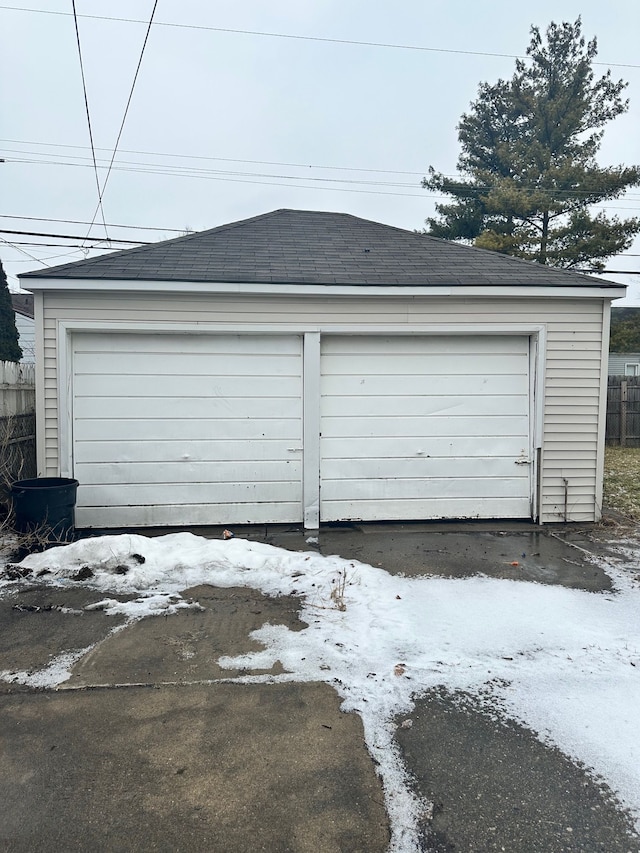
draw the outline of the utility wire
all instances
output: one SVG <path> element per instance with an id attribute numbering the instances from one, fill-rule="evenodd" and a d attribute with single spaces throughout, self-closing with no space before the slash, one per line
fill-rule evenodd
<path id="1" fill-rule="evenodd" d="M 9 234 L 23 236 L 56 238 L 60 239 L 89 240 L 96 242 L 110 242 L 124 243 L 134 245 L 140 245 L 142 241 L 135 241 L 120 239 L 111 240 L 111 238 L 87 237 L 84 238 L 76 235 L 69 235 L 50 233 L 22 231 L 0 229 L 0 234 Z"/>
<path id="2" fill-rule="evenodd" d="M 90 141 L 96 185 L 98 197 L 98 208 L 96 213 L 101 210 L 102 220 L 106 236 L 108 236 L 101 194 L 92 128 L 84 68 L 75 0 L 72 0 L 73 15 L 74 21 L 78 53 L 81 75 L 89 137 Z"/>
<path id="3" fill-rule="evenodd" d="M 45 247 L 48 248 L 73 248 L 86 250 L 115 251 L 122 251 L 116 247 L 108 246 L 102 246 L 98 245 L 89 247 L 83 244 L 59 243 L 30 242 L 21 240 L 13 242 L 15 246 Z"/>
<path id="4" fill-rule="evenodd" d="M 305 180 L 319 182 L 417 188 L 418 184 L 414 181 L 408 182 L 354 179 L 355 178 L 321 177 L 310 175 L 281 174 L 223 169 L 203 168 L 165 163 L 157 163 L 122 160 L 117 161 L 120 166 L 131 166 L 140 167 L 141 172 L 156 169 L 168 170 L 172 173 L 181 174 L 190 174 L 194 176 L 201 174 L 208 175 L 227 175 L 245 177 L 265 177 L 292 180 Z M 83 161 L 89 158 L 77 155 L 34 152 L 14 149 L 4 149 L 4 153 L 13 153 L 38 157 L 71 158 L 71 161 L 59 159 L 55 161 L 39 160 L 28 161 L 35 163 L 41 162 L 46 164 L 57 163 L 61 165 L 88 165 L 82 162 L 78 163 L 72 161 Z M 5 158 L 5 162 L 24 162 L 18 158 Z"/>
<path id="5" fill-rule="evenodd" d="M 295 187 L 305 189 L 313 189 L 338 192 L 349 192 L 354 193 L 411 197 L 424 199 L 429 193 L 417 193 L 385 192 L 371 190 L 354 189 L 341 187 L 311 186 L 273 181 L 254 180 L 237 177 L 226 177 L 219 175 L 181 173 L 173 171 L 166 171 L 166 169 L 147 169 L 119 166 L 114 166 L 113 171 L 131 172 L 141 174 L 154 174 L 168 176 L 195 178 L 202 180 L 214 180 L 228 182 L 242 183 L 263 186 Z M 55 161 L 49 161 L 14 158 L 11 162 L 45 165 L 51 165 L 86 168 L 90 164 L 76 163 L 62 163 Z M 443 199 L 447 196 L 435 196 Z"/>
<path id="6" fill-rule="evenodd" d="M 251 184 L 261 186 L 276 186 L 316 190 L 421 198 L 448 199 L 449 195 L 424 191 L 418 192 L 390 192 L 378 190 L 322 185 L 323 183 L 394 187 L 410 187 L 415 185 L 401 183 L 318 178 L 308 176 L 278 175 L 263 173 L 248 173 L 219 170 L 204 170 L 148 164 L 113 166 L 113 170 L 141 174 L 157 175 Z M 13 157 L 5 161 L 9 163 L 26 163 L 32 165 L 49 165 L 86 168 L 91 164 L 83 163 Z M 566 200 L 579 199 L 579 191 L 564 191 Z M 639 208 L 631 208 L 627 206 L 606 205 L 606 209 L 634 210 Z M 317 182 L 315 186 L 297 183 L 282 183 L 286 180 L 296 182 L 305 180 Z M 606 203 L 598 200 L 589 203 L 594 205 Z M 273 178 L 276 180 L 261 180 L 261 178 Z"/>
<path id="7" fill-rule="evenodd" d="M 205 31 L 272 38 L 296 40 L 343 45 L 450 54 L 515 59 L 529 59 L 522 55 L 493 52 L 429 47 L 427 46 L 333 38 L 295 34 L 259 31 L 172 22 L 157 21 L 155 26 L 192 30 Z M 84 14 L 80 16 L 89 19 L 127 23 L 144 24 L 144 20 L 130 18 Z M 29 9 L 4 5 L 0 5 L 0 9 L 24 12 L 65 16 L 68 12 L 40 9 Z M 639 64 L 594 62 L 593 65 L 626 68 L 640 68 Z"/>
<path id="8" fill-rule="evenodd" d="M 291 163 L 276 161 L 252 160 L 194 155 L 186 155 L 158 152 L 139 151 L 120 149 L 121 153 L 128 153 L 143 156 L 153 156 L 185 159 L 281 166 L 294 168 L 360 172 L 380 174 L 392 174 L 424 177 L 424 171 L 413 171 L 382 169 L 370 169 L 358 167 L 333 166 L 313 164 Z M 119 160 L 121 164 L 188 172 L 202 172 L 216 174 L 225 174 L 241 176 L 268 177 L 296 180 L 307 180 L 332 182 L 372 184 L 399 187 L 416 187 L 414 182 L 391 182 L 357 181 L 353 179 L 329 178 L 319 178 L 307 175 L 274 175 L 269 173 L 240 172 L 228 170 L 215 170 L 169 164 L 158 164 L 135 161 Z M 61 157 L 66 156 L 76 160 L 87 159 L 81 156 L 69 154 L 65 155 L 52 152 L 33 152 L 20 149 L 4 148 L 5 152 L 45 157 Z M 85 151 L 87 146 L 69 145 L 0 139 L 0 142 L 7 142 L 12 144 L 70 148 Z M 557 195 L 592 195 L 588 191 L 574 190 L 558 190 Z M 520 184 L 518 188 L 545 191 L 536 185 Z M 479 192 L 491 189 L 495 185 L 486 184 L 472 188 Z M 443 175 L 456 180 L 466 180 L 464 175 Z M 625 199 L 640 198 L 640 194 L 625 193 Z M 433 194 L 424 192 L 425 197 Z M 65 165 L 76 165 L 70 162 Z M 449 196 L 438 196 L 444 198 Z"/>
<path id="9" fill-rule="evenodd" d="M 82 252 L 85 258 L 86 258 L 88 252 L 97 251 L 118 251 L 107 247 L 95 247 L 79 246 L 70 252 L 58 253 L 52 256 L 48 256 L 38 259 L 40 262 L 44 261 L 55 260 L 62 258 L 75 256 Z M 31 263 L 31 260 L 15 259 L 9 261 L 5 260 L 5 264 L 10 264 Z M 13 247 L 17 248 L 23 244 L 19 243 L 15 243 Z M 65 246 L 65 248 L 73 248 L 69 246 Z M 62 248 L 62 243 L 58 247 Z"/>
<path id="10" fill-rule="evenodd" d="M 49 266 L 48 264 L 23 249 L 18 245 L 11 242 L 0 236 L 0 240 L 7 245 L 11 247 L 25 255 L 32 260 L 45 266 Z"/>
<path id="11" fill-rule="evenodd" d="M 88 232 L 90 233 L 99 210 L 102 205 L 102 201 L 111 172 L 128 113 L 141 66 L 144 54 L 158 2 L 158 0 L 155 0 L 154 3 L 136 69 L 129 94 L 120 127 L 107 172 L 99 196 L 99 203 L 93 216 L 91 225 Z"/>
<path id="12" fill-rule="evenodd" d="M 202 160 L 235 163 L 244 163 L 254 165 L 268 165 L 308 169 L 320 169 L 325 170 L 407 175 L 421 177 L 425 176 L 425 170 L 419 171 L 412 171 L 389 169 L 376 169 L 348 166 L 335 166 L 323 164 L 296 163 L 277 161 L 254 160 L 202 155 L 191 155 L 162 152 L 154 152 L 134 150 L 119 149 L 123 153 L 145 156 L 171 157 L 178 159 Z M 0 139 L 0 142 L 12 144 L 44 146 L 58 148 L 69 148 L 86 150 L 86 146 L 60 144 L 56 143 L 44 143 L 32 141 Z M 460 178 L 461 175 L 445 175 L 451 178 Z M 98 148 L 95 150 L 111 150 Z"/>
<path id="13" fill-rule="evenodd" d="M 53 222 L 67 224 L 75 224 L 86 225 L 91 224 L 86 220 L 62 219 L 47 217 L 40 217 L 0 214 L 0 218 L 44 222 Z M 129 225 L 108 223 L 108 228 L 116 228 L 153 231 L 176 233 L 181 234 L 185 234 L 185 229 L 164 228 L 158 227 Z"/>

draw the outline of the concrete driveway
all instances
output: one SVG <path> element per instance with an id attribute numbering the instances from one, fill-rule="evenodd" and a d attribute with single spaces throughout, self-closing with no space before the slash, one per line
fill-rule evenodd
<path id="1" fill-rule="evenodd" d="M 217 658 L 257 649 L 248 634 L 266 622 L 302 630 L 296 597 L 271 599 L 246 588 L 197 587 L 188 592 L 203 608 L 131 623 L 114 632 L 118 618 L 84 608 L 104 596 L 82 585 L 61 590 L 22 580 L 0 599 L 0 671 L 35 673 L 65 651 L 79 650 L 71 678 L 55 690 L 0 681 L 0 848 L 7 851 L 258 851 L 385 851 L 389 844 L 389 830 L 380 783 L 365 745 L 359 716 L 340 712 L 340 700 L 329 685 L 316 683 L 236 684 L 223 681 L 242 673 L 219 669 Z M 423 827 L 423 849 L 436 851 L 538 853 L 573 851 L 617 853 L 640 850 L 629 816 L 588 773 L 517 725 L 494 722 L 469 698 L 434 691 L 417 701 L 411 729 L 399 727 L 396 738 L 419 791 L 435 805 Z M 608 576 L 585 558 L 585 551 L 601 548 L 588 529 L 543 530 L 527 525 L 409 525 L 333 526 L 321 531 L 316 545 L 298 528 L 237 528 L 234 533 L 294 550 L 314 548 L 407 574 L 511 576 L 593 590 L 609 588 Z"/>

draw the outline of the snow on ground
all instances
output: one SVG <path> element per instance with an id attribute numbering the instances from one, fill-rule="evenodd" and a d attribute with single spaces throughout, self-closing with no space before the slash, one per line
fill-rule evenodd
<path id="1" fill-rule="evenodd" d="M 640 585 L 632 573 L 610 562 L 606 567 L 616 586 L 613 592 L 594 593 L 532 583 L 477 577 L 462 579 L 394 577 L 383 570 L 337 557 L 323 557 L 316 552 L 296 553 L 245 540 L 211 541 L 186 532 L 155 538 L 127 535 L 89 539 L 28 557 L 19 565 L 31 568 L 44 582 L 66 585 L 82 582 L 105 592 L 106 598 L 96 606 L 137 619 L 195 605 L 182 599 L 179 592 L 202 583 L 221 587 L 248 586 L 269 595 L 298 594 L 302 603 L 301 617 L 310 627 L 297 633 L 276 625 L 266 625 L 252 635 L 265 646 L 262 651 L 220 660 L 221 666 L 263 669 L 279 659 L 287 673 L 278 677 L 248 676 L 238 680 L 312 680 L 330 683 L 344 699 L 343 708 L 361 714 L 368 746 L 380 768 L 392 827 L 391 851 L 417 850 L 419 817 L 426 804 L 418 802 L 412 792 L 393 735 L 396 715 L 410 715 L 413 696 L 437 686 L 479 694 L 496 712 L 516 719 L 601 776 L 640 820 Z M 108 592 L 133 593 L 138 597 L 124 604 L 108 598 Z M 42 672 L 47 685 L 54 683 L 54 672 Z M 68 678 L 68 667 L 61 666 L 59 680 Z"/>

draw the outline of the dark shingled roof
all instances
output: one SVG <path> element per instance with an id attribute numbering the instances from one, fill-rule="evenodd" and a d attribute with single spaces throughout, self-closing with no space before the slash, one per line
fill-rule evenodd
<path id="1" fill-rule="evenodd" d="M 11 298 L 12 306 L 15 312 L 30 318 L 34 319 L 34 298 L 33 294 L 27 293 L 11 293 Z"/>
<path id="2" fill-rule="evenodd" d="M 22 274 L 21 278 L 80 278 L 85 279 L 284 284 L 409 286 L 530 285 L 584 286 L 589 284 L 616 286 L 575 272 L 556 269 L 431 237 L 346 214 L 282 209 L 248 219 L 170 240 L 116 252 L 91 259 Z"/>

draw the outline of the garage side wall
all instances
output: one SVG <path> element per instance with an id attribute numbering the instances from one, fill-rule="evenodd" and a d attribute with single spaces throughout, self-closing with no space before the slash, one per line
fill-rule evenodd
<path id="1" fill-rule="evenodd" d="M 115 329 L 134 323 L 141 329 L 152 324 L 219 325 L 247 324 L 267 330 L 274 325 L 291 329 L 292 333 L 325 328 L 347 332 L 358 325 L 379 326 L 381 332 L 390 326 L 411 328 L 416 324 L 470 325 L 497 324 L 507 329 L 527 322 L 547 327 L 542 451 L 539 470 L 541 522 L 597 520 L 600 516 L 598 470 L 600 391 L 604 300 L 597 298 L 523 298 L 335 297 L 250 296 L 189 294 L 66 293 L 44 292 L 44 386 L 39 397 L 44 400 L 44 422 L 39 449 L 39 474 L 54 477 L 60 472 L 60 437 L 58 431 L 59 387 L 70 380 L 58 373 L 65 370 L 66 356 L 57 352 L 58 323 L 113 324 Z"/>

